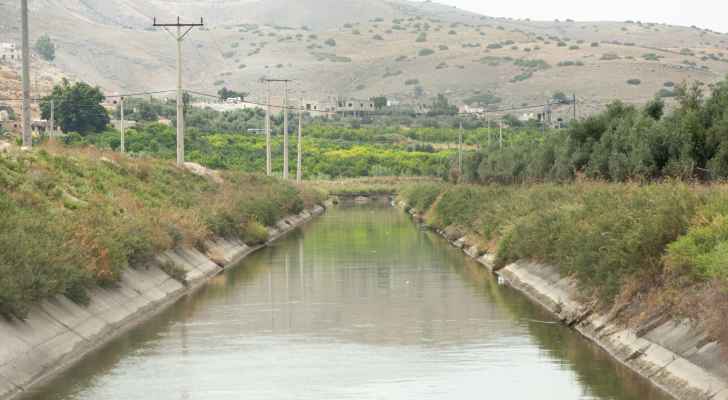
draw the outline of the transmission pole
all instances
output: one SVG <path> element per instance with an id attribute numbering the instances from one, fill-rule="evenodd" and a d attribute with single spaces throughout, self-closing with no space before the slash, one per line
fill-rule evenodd
<path id="1" fill-rule="evenodd" d="M 499 122 L 500 131 L 499 129 L 499 148 L 502 149 L 503 145 L 503 122 L 501 119 Z"/>
<path id="2" fill-rule="evenodd" d="M 182 84 L 182 43 L 186 35 L 194 28 L 204 26 L 204 22 L 201 17 L 200 23 L 181 23 L 179 16 L 176 23 L 157 24 L 155 16 L 153 23 L 153 27 L 161 27 L 170 34 L 177 43 L 177 103 L 176 107 L 177 111 L 177 160 L 177 166 L 180 167 L 184 164 L 185 157 L 184 150 L 184 133 L 185 129 L 184 116 L 184 112 Z M 169 30 L 168 27 L 176 27 L 176 34 Z M 181 29 L 188 28 L 183 32 Z"/>
<path id="3" fill-rule="evenodd" d="M 463 160 L 462 161 L 463 152 L 462 145 L 463 129 L 463 125 L 461 120 L 460 124 L 458 142 L 458 170 L 459 174 L 462 174 Z"/>
<path id="4" fill-rule="evenodd" d="M 283 158 L 284 156 L 283 165 L 283 179 L 287 180 L 289 176 L 289 142 L 288 119 L 288 81 L 284 81 L 284 96 L 283 105 L 284 127 Z"/>
<path id="5" fill-rule="evenodd" d="M 296 179 L 299 184 L 302 180 L 302 124 L 303 104 L 304 102 L 302 97 L 300 100 L 298 118 L 298 131 L 297 154 L 297 168 Z"/>
<path id="6" fill-rule="evenodd" d="M 262 81 L 267 83 L 267 101 L 266 116 L 267 146 L 267 175 L 272 175 L 270 127 L 271 102 L 270 91 L 270 84 L 273 82 L 280 82 L 284 83 L 284 102 L 283 106 L 284 124 L 284 149 L 283 178 L 288 179 L 289 168 L 288 165 L 288 112 L 287 106 L 288 84 L 292 80 L 282 79 L 271 79 L 263 78 Z"/>
<path id="7" fill-rule="evenodd" d="M 491 129 L 490 118 L 488 114 L 488 113 L 487 109 L 485 113 L 486 117 L 487 126 L 488 136 L 488 145 L 490 148 L 491 144 Z"/>
<path id="8" fill-rule="evenodd" d="M 124 103 L 124 99 L 123 95 L 120 99 L 120 151 L 121 153 L 125 153 L 125 124 Z"/>
<path id="9" fill-rule="evenodd" d="M 51 99 L 50 102 L 50 122 L 49 120 L 50 132 L 49 137 L 52 138 L 55 136 L 55 131 L 54 110 L 54 99 Z"/>
<path id="10" fill-rule="evenodd" d="M 266 116 L 265 123 L 266 145 L 266 172 L 267 176 L 272 176 L 271 145 L 271 123 L 270 119 L 271 115 L 271 104 L 270 85 L 270 81 L 266 81 L 267 90 L 266 101 Z"/>
<path id="11" fill-rule="evenodd" d="M 32 147 L 31 116 L 31 102 L 30 61 L 29 35 L 28 0 L 21 0 L 21 14 L 22 36 L 22 92 L 23 96 L 22 111 L 23 116 L 22 133 L 22 143 L 24 147 Z"/>

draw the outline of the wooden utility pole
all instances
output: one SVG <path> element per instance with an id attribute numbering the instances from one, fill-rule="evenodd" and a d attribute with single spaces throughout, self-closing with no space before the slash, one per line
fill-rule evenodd
<path id="1" fill-rule="evenodd" d="M 31 106 L 30 56 L 29 39 L 29 28 L 28 5 L 28 0 L 21 0 L 21 14 L 22 36 L 22 93 L 23 97 L 22 110 L 22 145 L 27 148 L 32 147 L 31 114 L 32 113 Z"/>
<path id="2" fill-rule="evenodd" d="M 503 145 L 503 122 L 501 119 L 499 122 L 500 131 L 499 129 L 499 148 L 502 149 Z"/>
<path id="3" fill-rule="evenodd" d="M 273 82 L 280 82 L 284 83 L 284 98 L 283 102 L 284 128 L 284 148 L 283 153 L 284 157 L 283 168 L 283 178 L 288 179 L 289 172 L 288 147 L 288 111 L 287 107 L 288 83 L 292 80 L 282 79 L 271 79 L 263 78 L 262 81 L 267 83 L 267 97 L 266 120 L 267 142 L 267 175 L 272 175 L 271 149 L 270 132 L 271 97 L 270 96 L 270 84 Z"/>
<path id="4" fill-rule="evenodd" d="M 459 174 L 462 174 L 463 162 L 463 150 L 462 146 L 463 132 L 463 125 L 461 120 L 460 124 L 458 142 L 458 170 Z"/>
<path id="5" fill-rule="evenodd" d="M 120 151 L 121 153 L 125 153 L 125 127 L 124 100 L 124 96 L 120 97 Z"/>
<path id="6" fill-rule="evenodd" d="M 55 131 L 54 110 L 54 99 L 50 99 L 50 116 L 49 127 L 50 129 L 49 138 L 53 138 L 55 135 Z"/>
<path id="7" fill-rule="evenodd" d="M 296 179 L 299 184 L 302 180 L 302 122 L 302 117 L 304 105 L 303 97 L 300 100 L 298 116 L 298 130 L 297 153 L 297 166 Z"/>
<path id="8" fill-rule="evenodd" d="M 271 115 L 271 103 L 270 86 L 270 82 L 266 81 L 267 90 L 266 101 L 265 133 L 266 135 L 266 172 L 267 176 L 272 176 L 271 145 L 271 123 L 270 119 Z"/>
<path id="9" fill-rule="evenodd" d="M 490 118 L 488 114 L 488 113 L 487 109 L 485 112 L 487 125 L 488 137 L 488 145 L 490 148 L 491 144 L 491 129 Z"/>
<path id="10" fill-rule="evenodd" d="M 201 17 L 200 23 L 181 23 L 179 16 L 176 23 L 172 23 L 158 24 L 155 17 L 153 23 L 153 27 L 161 27 L 170 34 L 177 43 L 177 98 L 176 102 L 177 118 L 177 146 L 176 150 L 177 156 L 177 167 L 183 166 L 185 158 L 184 149 L 184 133 L 185 129 L 184 112 L 184 97 L 182 89 L 182 43 L 186 35 L 194 28 L 204 26 L 204 22 Z M 168 27 L 176 27 L 176 34 L 169 30 Z M 188 28 L 183 32 L 181 29 Z"/>
<path id="11" fill-rule="evenodd" d="M 289 144 L 288 109 L 288 81 L 284 81 L 284 94 L 283 105 L 284 127 L 283 152 L 283 179 L 286 180 L 289 178 Z"/>

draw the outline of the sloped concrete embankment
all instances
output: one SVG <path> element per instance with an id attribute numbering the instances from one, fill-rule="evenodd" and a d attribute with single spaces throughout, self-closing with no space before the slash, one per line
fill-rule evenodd
<path id="1" fill-rule="evenodd" d="M 686 320 L 677 320 L 661 315 L 656 315 L 638 327 L 626 327 L 618 323 L 613 315 L 596 313 L 591 305 L 580 296 L 576 279 L 562 277 L 556 267 L 525 261 L 520 261 L 496 270 L 494 266 L 494 257 L 480 249 L 467 236 L 454 228 L 436 231 L 453 245 L 505 280 L 509 284 L 549 311 L 561 321 L 598 345 L 619 361 L 679 400 L 728 400 L 728 363 L 722 360 L 718 342 L 709 338 L 696 323 Z M 422 219 L 416 210 L 408 210 L 417 220 Z"/>
<path id="2" fill-rule="evenodd" d="M 155 315 L 184 295 L 192 292 L 225 269 L 235 265 L 251 253 L 265 245 L 251 247 L 240 241 L 219 238 L 206 244 L 206 253 L 190 248 L 182 248 L 168 251 L 158 256 L 156 261 L 142 267 L 126 270 L 116 288 L 97 287 L 90 292 L 90 302 L 88 306 L 79 306 L 61 295 L 34 306 L 25 321 L 9 321 L 0 319 L 0 400 L 13 398 L 67 368 L 90 352 L 96 349 L 145 320 Z M 269 229 L 269 243 L 276 240 L 325 211 L 324 207 L 317 206 L 310 210 L 285 218 Z M 184 282 L 179 282 L 163 271 L 165 265 L 171 265 L 185 272 Z"/>

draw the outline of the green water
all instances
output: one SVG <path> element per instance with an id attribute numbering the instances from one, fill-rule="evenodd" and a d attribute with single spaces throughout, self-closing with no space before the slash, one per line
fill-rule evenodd
<path id="1" fill-rule="evenodd" d="M 25 399 L 130 399 L 250 399 L 557 399 L 663 400 L 668 398 L 573 332 L 560 325 L 518 293 L 499 285 L 485 270 L 430 233 L 419 230 L 401 211 L 378 204 L 338 208 L 212 280 L 204 289 L 181 300 L 168 311 L 106 346 Z"/>

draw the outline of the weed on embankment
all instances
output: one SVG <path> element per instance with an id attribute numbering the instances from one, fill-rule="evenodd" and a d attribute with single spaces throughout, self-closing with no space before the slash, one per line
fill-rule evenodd
<path id="1" fill-rule="evenodd" d="M 296 186 L 274 179 L 250 174 L 223 172 L 220 182 L 177 168 L 170 162 L 147 158 L 136 159 L 91 148 L 69 148 L 45 146 L 30 152 L 13 152 L 0 156 L 0 315 L 24 319 L 32 303 L 57 294 L 64 294 L 78 303 L 88 302 L 87 288 L 97 284 L 113 286 L 127 267 L 141 267 L 156 254 L 178 246 L 192 246 L 202 249 L 206 240 L 214 236 L 235 237 L 254 245 L 267 239 L 266 225 L 271 225 L 287 214 L 296 213 L 325 199 L 325 192 Z"/>
<path id="2" fill-rule="evenodd" d="M 580 182 L 575 184 L 495 185 L 476 186 L 468 185 L 421 185 L 405 189 L 399 194 L 407 203 L 426 214 L 426 223 L 442 229 L 454 226 L 480 237 L 484 243 L 495 243 L 489 250 L 495 253 L 497 268 L 523 258 L 557 266 L 564 276 L 573 276 L 577 278 L 585 295 L 595 297 L 604 306 L 633 307 L 635 301 L 645 303 L 641 311 L 646 315 L 658 310 L 669 310 L 686 317 L 701 319 L 712 337 L 728 339 L 728 331 L 721 316 L 728 308 L 728 195 L 728 186 L 692 186 L 677 182 L 644 185 Z"/>

